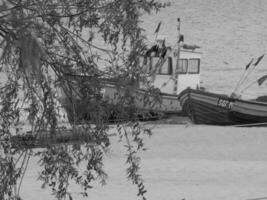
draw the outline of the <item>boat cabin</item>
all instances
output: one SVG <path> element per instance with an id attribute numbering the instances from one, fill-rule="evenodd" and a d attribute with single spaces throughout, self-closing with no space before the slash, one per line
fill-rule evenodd
<path id="1" fill-rule="evenodd" d="M 145 68 L 146 73 L 150 74 L 152 84 L 156 87 L 160 89 L 162 93 L 174 94 L 178 94 L 185 89 L 189 87 L 193 89 L 196 89 L 200 87 L 200 65 L 201 53 L 193 50 L 189 50 L 181 48 L 179 55 L 179 62 L 177 62 L 178 56 L 177 50 L 174 50 L 167 54 L 164 59 L 159 56 L 151 56 L 144 58 Z M 163 62 L 160 64 L 158 63 Z"/>

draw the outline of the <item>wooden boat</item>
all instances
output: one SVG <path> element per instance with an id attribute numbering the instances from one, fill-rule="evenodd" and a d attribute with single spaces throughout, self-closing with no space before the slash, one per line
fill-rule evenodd
<path id="1" fill-rule="evenodd" d="M 148 118 L 151 119 L 161 117 L 164 115 L 172 115 L 181 112 L 180 104 L 177 100 L 177 95 L 163 93 L 158 90 L 150 91 L 142 89 L 133 85 L 129 85 L 125 86 L 113 81 L 107 80 L 102 80 L 100 83 L 99 96 L 89 96 L 82 92 L 82 88 L 70 88 L 67 84 L 60 88 L 60 95 L 59 99 L 62 105 L 65 109 L 67 113 L 69 121 L 78 123 L 82 121 L 90 120 L 95 113 L 103 112 L 102 117 L 109 121 L 118 120 L 124 118 L 128 118 L 130 113 L 132 118 L 144 119 Z M 82 77 L 75 76 L 72 84 L 70 85 L 74 86 L 77 82 L 85 82 L 90 77 L 86 76 Z M 101 104 L 102 108 L 100 111 L 96 105 Z M 124 108 L 125 116 L 121 112 L 122 107 Z M 120 113 L 118 117 L 118 113 Z"/>
<path id="2" fill-rule="evenodd" d="M 144 111 L 153 116 L 159 114 L 160 116 L 164 115 L 177 114 L 181 113 L 182 109 L 178 100 L 177 99 L 177 95 L 187 87 L 195 88 L 195 89 L 200 87 L 200 65 L 201 53 L 195 50 L 199 46 L 193 45 L 187 45 L 183 43 L 183 37 L 178 42 L 178 49 L 167 47 L 166 46 L 165 51 L 153 52 L 159 50 L 159 47 L 153 45 L 144 55 L 140 56 L 140 66 L 142 66 L 144 76 L 148 77 L 150 83 L 150 87 L 137 80 L 130 83 L 126 81 L 124 82 L 118 82 L 116 77 L 103 77 L 95 81 L 101 82 L 95 87 L 100 87 L 99 91 L 101 91 L 99 95 L 105 107 L 107 107 L 107 113 L 103 114 L 105 116 L 112 116 L 108 118 L 114 118 L 118 109 L 121 107 L 127 107 L 130 113 L 135 113 L 136 117 L 140 117 L 140 114 Z M 64 84 L 60 86 L 59 99 L 61 103 L 67 112 L 69 121 L 80 121 L 83 119 L 89 119 L 91 114 L 100 111 L 95 110 L 94 102 L 100 100 L 95 97 L 85 96 L 82 90 L 87 87 L 93 89 L 94 86 L 86 85 L 86 80 L 94 78 L 84 74 L 82 75 L 73 76 L 72 81 Z M 157 37 L 157 44 L 165 44 L 165 38 Z M 130 100 L 126 102 L 122 100 L 126 93 L 130 96 Z M 151 88 L 154 88 L 154 92 L 151 92 Z M 180 38 L 180 34 L 179 32 L 178 38 Z M 178 24 L 178 30 L 180 29 Z"/>
<path id="3" fill-rule="evenodd" d="M 116 78 L 110 79 L 104 78 L 100 79 L 101 83 L 96 87 L 100 87 L 101 94 L 100 95 L 107 108 L 113 110 L 106 112 L 116 113 L 116 108 L 126 104 L 121 102 L 122 97 L 127 93 L 131 96 L 135 108 L 133 108 L 135 113 L 148 112 L 148 118 L 152 118 L 156 115 L 165 116 L 182 113 L 182 109 L 176 96 L 183 90 L 188 87 L 196 88 L 200 88 L 200 63 L 201 53 L 195 51 L 181 50 L 180 55 L 178 72 L 176 78 L 174 75 L 177 61 L 177 57 L 175 53 L 172 53 L 159 69 L 152 75 L 151 71 L 155 70 L 155 66 L 161 58 L 153 56 L 147 58 L 144 75 L 148 76 L 151 82 L 151 87 L 155 89 L 153 92 L 141 83 L 137 82 L 131 84 L 121 83 L 116 81 Z M 59 100 L 67 112 L 68 117 L 71 122 L 88 118 L 89 112 L 93 113 L 94 107 L 92 98 L 90 103 L 86 99 L 87 97 L 82 94 L 82 90 L 86 85 L 86 80 L 93 78 L 86 75 L 78 75 L 76 76 L 72 76 L 72 81 L 64 84 L 59 89 Z M 139 118 L 141 116 L 135 116 Z"/>
<path id="4" fill-rule="evenodd" d="M 198 124 L 221 125 L 231 125 L 252 126 L 256 126 L 267 125 L 267 104 L 266 97 L 261 97 L 254 100 L 243 100 L 235 98 L 232 98 L 226 95 L 221 94 L 217 94 L 199 90 L 192 89 L 188 88 L 182 92 L 178 97 L 182 107 L 183 111 L 186 115 L 190 117 L 194 123 Z"/>

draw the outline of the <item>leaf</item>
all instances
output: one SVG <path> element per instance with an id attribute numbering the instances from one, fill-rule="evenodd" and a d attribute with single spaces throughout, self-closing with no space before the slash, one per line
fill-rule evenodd
<path id="1" fill-rule="evenodd" d="M 3 4 L 0 5 L 0 12 L 6 11 L 8 8 L 5 1 L 4 0 Z"/>

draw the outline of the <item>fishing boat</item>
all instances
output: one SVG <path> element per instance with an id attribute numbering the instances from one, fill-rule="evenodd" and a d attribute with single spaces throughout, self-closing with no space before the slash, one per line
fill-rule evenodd
<path id="1" fill-rule="evenodd" d="M 259 98 L 255 100 L 243 100 L 229 97 L 229 96 L 221 94 L 217 94 L 199 90 L 196 90 L 188 88 L 181 93 L 178 98 L 181 104 L 182 108 L 186 115 L 190 117 L 193 122 L 197 124 L 222 125 L 245 125 L 249 126 L 256 125 L 267 125 L 267 103 L 266 98 Z"/>
<path id="2" fill-rule="evenodd" d="M 241 99 L 241 93 L 236 92 L 241 83 L 246 79 L 247 75 L 243 75 L 237 85 L 234 91 L 231 95 L 219 94 L 214 93 L 201 90 L 197 90 L 188 88 L 179 94 L 178 98 L 182 107 L 183 112 L 189 117 L 190 117 L 193 122 L 197 124 L 222 125 L 252 126 L 267 126 L 267 96 L 261 96 L 255 99 L 251 100 L 247 100 Z M 251 83 L 258 83 L 259 87 L 267 78 L 266 74 L 256 81 Z M 264 57 L 262 56 L 253 64 L 252 71 L 254 67 L 255 68 L 260 61 Z M 252 60 L 246 67 L 244 74 L 249 74 L 248 71 L 252 63 Z"/>
<path id="3" fill-rule="evenodd" d="M 100 92 L 99 96 L 109 111 L 103 115 L 112 117 L 113 119 L 116 114 L 116 110 L 123 106 L 124 107 L 129 107 L 129 112 L 140 114 L 145 111 L 153 116 L 156 113 L 164 116 L 182 113 L 182 109 L 180 103 L 177 99 L 177 95 L 186 88 L 188 87 L 196 89 L 200 87 L 200 65 L 201 53 L 197 51 L 199 47 L 195 45 L 190 45 L 184 44 L 184 39 L 182 34 L 180 34 L 180 19 L 178 19 L 178 48 L 165 47 L 165 37 L 156 36 L 156 44 L 149 48 L 145 54 L 140 56 L 140 62 L 143 67 L 143 75 L 147 77 L 150 83 L 150 88 L 141 82 L 135 81 L 131 84 L 127 83 L 127 84 L 116 81 L 116 77 L 110 78 L 97 78 L 100 83 Z M 71 82 L 61 85 L 59 99 L 61 103 L 67 112 L 68 116 L 70 122 L 83 120 L 89 118 L 90 114 L 95 110 L 94 103 L 99 97 L 90 97 L 90 101 L 87 97 L 83 97 L 82 89 L 86 88 L 86 80 L 94 78 L 87 75 L 78 75 L 73 77 Z M 130 99 L 128 98 L 127 102 L 122 100 L 126 93 L 130 96 Z M 155 32 L 157 35 L 160 24 Z M 130 106 L 129 100 L 134 106 Z M 152 87 L 153 92 L 150 91 Z"/>

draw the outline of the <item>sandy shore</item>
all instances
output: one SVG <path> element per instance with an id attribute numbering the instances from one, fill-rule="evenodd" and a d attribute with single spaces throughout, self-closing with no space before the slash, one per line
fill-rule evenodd
<path id="1" fill-rule="evenodd" d="M 185 198 L 189 200 L 211 200 L 228 199 L 243 200 L 267 196 L 267 133 L 266 128 L 242 128 L 188 125 L 157 125 L 154 129 L 154 135 L 146 141 L 148 150 L 143 153 L 142 168 L 142 173 L 148 190 L 147 197 L 152 200 L 175 200 Z M 101 200 L 130 200 L 137 199 L 136 194 L 136 188 L 127 181 L 125 175 L 125 160 L 124 156 L 125 150 L 122 143 L 118 143 L 117 139 L 113 138 L 113 147 L 105 159 L 105 168 L 109 175 L 108 184 L 103 187 L 96 185 L 94 189 L 90 192 L 88 199 Z M 38 168 L 35 160 L 32 160 L 25 178 L 22 188 L 21 196 L 28 200 L 38 199 L 42 200 L 47 199 L 53 199 L 48 189 L 41 190 L 41 182 L 37 181 Z M 73 193 L 78 192 L 78 188 L 72 187 Z"/>

